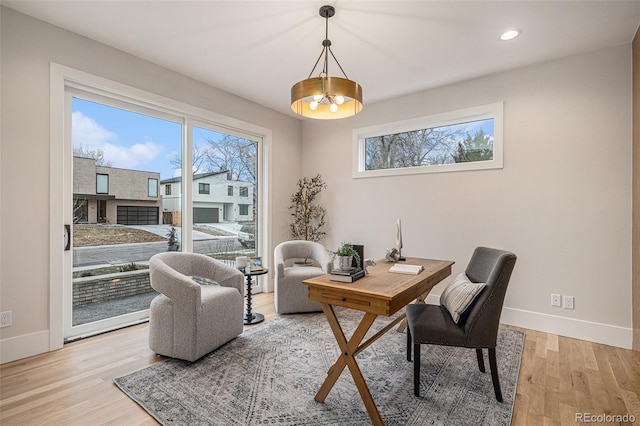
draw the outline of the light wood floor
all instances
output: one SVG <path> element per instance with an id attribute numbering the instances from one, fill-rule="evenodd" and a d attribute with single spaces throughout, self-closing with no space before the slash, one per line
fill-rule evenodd
<path id="1" fill-rule="evenodd" d="M 5 364 L 0 367 L 0 422 L 3 426 L 14 425 L 156 425 L 155 420 L 117 388 L 111 379 L 121 376 L 163 360 L 149 350 L 147 343 L 148 325 L 144 324 L 67 344 L 61 350 Z M 636 424 L 640 424 L 640 353 L 599 344 L 523 329 L 519 329 L 526 333 L 526 338 L 512 421 L 512 425 L 548 425 L 575 424 L 576 413 L 624 415 L 628 413 L 635 416 Z M 253 311 L 265 314 L 266 320 L 275 318 L 272 293 L 254 295 Z"/>

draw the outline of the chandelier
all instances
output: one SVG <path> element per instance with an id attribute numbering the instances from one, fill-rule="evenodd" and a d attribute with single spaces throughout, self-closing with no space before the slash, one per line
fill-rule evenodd
<path id="1" fill-rule="evenodd" d="M 291 107 L 294 112 L 305 117 L 320 119 L 335 119 L 353 116 L 362 110 L 362 88 L 358 83 L 349 79 L 331 50 L 331 42 L 328 38 L 328 19 L 336 14 L 333 6 L 325 5 L 319 9 L 319 15 L 325 19 L 325 38 L 322 43 L 323 47 L 320 55 L 307 79 L 298 82 L 291 87 Z M 345 78 L 328 76 L 328 59 L 329 52 L 340 69 Z M 316 69 L 321 59 L 323 59 L 323 67 L 318 77 L 311 77 Z"/>

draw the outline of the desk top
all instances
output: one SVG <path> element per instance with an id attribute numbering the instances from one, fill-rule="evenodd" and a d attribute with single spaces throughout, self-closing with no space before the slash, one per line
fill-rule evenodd
<path id="1" fill-rule="evenodd" d="M 353 283 L 346 283 L 331 281 L 328 274 L 306 280 L 302 283 L 309 287 L 309 299 L 328 304 L 346 307 L 387 316 L 391 315 L 427 292 L 438 283 L 451 274 L 451 267 L 455 262 L 451 261 L 416 258 L 407 258 L 402 264 L 419 264 L 425 268 L 421 273 L 414 275 L 391 273 L 388 269 L 395 264 L 384 260 L 377 260 L 376 265 L 368 268 L 369 274 Z"/>

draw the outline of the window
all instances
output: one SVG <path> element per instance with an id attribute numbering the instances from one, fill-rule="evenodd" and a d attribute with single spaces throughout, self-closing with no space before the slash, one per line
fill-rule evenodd
<path id="1" fill-rule="evenodd" d="M 478 107 L 404 121 L 362 128 L 354 131 L 354 149 L 353 178 L 469 170 L 502 168 L 502 102 Z"/>
<path id="2" fill-rule="evenodd" d="M 165 195 L 171 195 L 171 184 L 166 184 L 165 187 Z"/>
<path id="3" fill-rule="evenodd" d="M 239 190 L 239 195 L 242 197 L 248 197 L 248 187 L 240 187 Z"/>
<path id="4" fill-rule="evenodd" d="M 245 204 L 239 204 L 239 214 L 245 216 L 249 214 L 249 205 Z"/>
<path id="5" fill-rule="evenodd" d="M 210 184 L 206 183 L 199 183 L 199 194 L 210 194 Z"/>
<path id="6" fill-rule="evenodd" d="M 109 192 L 109 175 L 105 174 L 97 174 L 96 177 L 96 193 L 99 194 L 108 194 Z"/>
<path id="7" fill-rule="evenodd" d="M 233 196 L 233 187 L 234 186 L 230 185 L 228 187 L 228 196 Z"/>
<path id="8" fill-rule="evenodd" d="M 153 178 L 149 178 L 148 181 L 148 196 L 151 197 L 158 197 L 158 179 Z"/>

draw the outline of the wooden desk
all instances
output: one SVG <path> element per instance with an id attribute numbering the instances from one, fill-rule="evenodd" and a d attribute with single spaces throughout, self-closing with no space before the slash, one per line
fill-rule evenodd
<path id="1" fill-rule="evenodd" d="M 329 370 L 327 376 L 314 399 L 322 403 L 347 365 L 363 401 L 373 425 L 383 425 L 382 419 L 358 365 L 355 356 L 380 337 L 405 317 L 404 313 L 367 340 L 361 344 L 366 334 L 378 315 L 390 316 L 427 292 L 438 283 L 451 274 L 452 261 L 434 260 L 407 257 L 406 264 L 422 264 L 424 269 L 419 275 L 410 275 L 391 273 L 387 272 L 393 264 L 380 259 L 375 267 L 368 267 L 369 275 L 353 283 L 330 282 L 329 275 L 325 275 L 306 280 L 302 283 L 308 286 L 309 299 L 320 303 L 342 353 L 333 366 Z M 366 312 L 354 333 L 348 341 L 334 312 L 335 305 Z"/>

